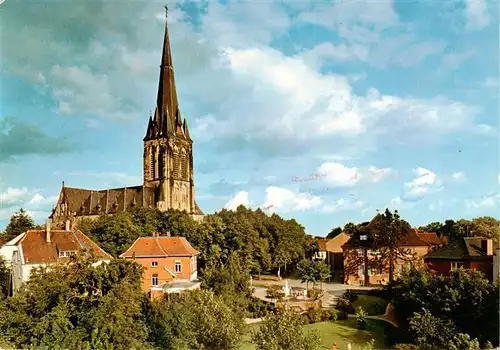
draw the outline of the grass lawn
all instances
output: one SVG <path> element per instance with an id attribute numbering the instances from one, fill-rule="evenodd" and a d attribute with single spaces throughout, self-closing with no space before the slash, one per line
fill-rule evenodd
<path id="1" fill-rule="evenodd" d="M 375 349 L 388 349 L 384 342 L 384 325 L 382 321 L 372 320 L 368 320 L 368 329 L 364 331 L 356 329 L 356 321 L 353 317 L 349 319 L 333 322 L 322 322 L 314 324 L 305 325 L 303 329 L 307 331 L 315 329 L 319 330 L 321 337 L 321 341 L 322 349 L 332 349 L 332 344 L 335 343 L 342 349 L 347 349 L 347 344 L 351 342 L 352 350 L 358 349 L 372 339 L 375 339 Z M 255 346 L 251 344 L 251 330 L 258 330 L 259 324 L 253 324 L 248 326 L 248 330 L 244 337 L 244 341 L 240 349 L 243 350 L 256 350 Z"/>

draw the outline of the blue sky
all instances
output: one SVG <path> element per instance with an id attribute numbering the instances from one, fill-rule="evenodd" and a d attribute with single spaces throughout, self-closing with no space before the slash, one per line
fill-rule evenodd
<path id="1" fill-rule="evenodd" d="M 181 112 L 187 116 L 194 142 L 196 199 L 206 214 L 241 204 L 298 219 L 310 234 L 325 235 L 334 226 L 371 219 L 379 208 L 397 209 L 413 226 L 448 218 L 470 218 L 482 215 L 499 216 L 499 116 L 498 1 L 469 0 L 465 1 L 305 1 L 283 4 L 276 2 L 169 2 L 169 25 Z M 115 1 L 111 2 L 56 1 L 47 6 L 40 2 L 7 0 L 0 5 L 2 26 L 2 63 L 0 227 L 5 226 L 11 214 L 22 206 L 30 211 L 38 223 L 45 220 L 56 201 L 63 179 L 68 186 L 98 189 L 142 184 L 142 142 L 150 109 L 154 110 L 164 27 L 164 3 Z"/>

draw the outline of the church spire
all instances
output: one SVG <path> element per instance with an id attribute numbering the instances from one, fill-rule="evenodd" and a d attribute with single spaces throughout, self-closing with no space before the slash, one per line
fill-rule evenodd
<path id="1" fill-rule="evenodd" d="M 158 113 L 155 117 L 155 121 L 159 127 L 159 132 L 163 132 L 163 134 L 170 134 L 175 132 L 175 117 L 179 109 L 176 89 L 174 75 L 173 64 L 170 43 L 168 28 L 168 20 L 167 16 L 169 7 L 165 6 L 165 30 L 161 63 L 157 102 Z"/>

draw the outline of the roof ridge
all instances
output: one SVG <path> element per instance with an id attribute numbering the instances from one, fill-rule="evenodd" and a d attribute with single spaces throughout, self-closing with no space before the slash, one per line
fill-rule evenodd
<path id="1" fill-rule="evenodd" d="M 158 240 L 159 237 L 152 237 L 155 238 L 155 241 L 158 246 L 160 249 L 165 255 L 167 257 L 169 256 L 163 249 L 159 243 Z"/>

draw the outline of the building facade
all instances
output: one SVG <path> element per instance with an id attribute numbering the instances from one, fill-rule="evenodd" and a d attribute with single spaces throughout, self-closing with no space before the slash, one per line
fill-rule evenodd
<path id="1" fill-rule="evenodd" d="M 198 289 L 201 284 L 197 278 L 197 257 L 199 254 L 184 237 L 177 237 L 161 236 L 157 232 L 151 237 L 142 237 L 137 239 L 127 251 L 119 256 L 143 266 L 143 291 L 150 294 L 152 298 L 167 293 L 174 293 L 186 290 Z"/>
<path id="2" fill-rule="evenodd" d="M 441 248 L 428 253 L 424 259 L 430 269 L 447 277 L 452 271 L 461 267 L 465 269 L 473 269 L 482 272 L 486 278 L 493 282 L 494 278 L 494 249 L 493 240 L 480 237 L 463 237 Z"/>
<path id="3" fill-rule="evenodd" d="M 135 207 L 157 208 L 162 211 L 173 209 L 185 211 L 197 220 L 202 220 L 203 214 L 195 201 L 194 188 L 193 153 L 193 144 L 186 118 L 182 119 L 177 96 L 167 20 L 166 21 L 157 98 L 154 115 L 150 115 L 147 126 L 146 134 L 143 140 L 143 184 L 138 186 L 111 189 L 95 190 L 67 187 L 63 184 L 58 201 L 50 217 L 55 224 L 84 217 L 94 218 L 102 214 L 112 214 Z"/>
<path id="4" fill-rule="evenodd" d="M 80 231 L 69 227 L 68 221 L 64 230 L 55 230 L 51 229 L 51 224 L 47 223 L 45 230 L 30 230 L 16 237 L 12 252 L 11 266 L 12 280 L 12 287 L 13 293 L 16 293 L 30 277 L 32 270 L 41 267 L 49 266 L 55 263 L 69 261 L 70 257 L 78 253 L 83 253 L 87 254 L 92 252 L 97 259 L 96 264 L 109 263 L 113 258 L 88 237 Z"/>

